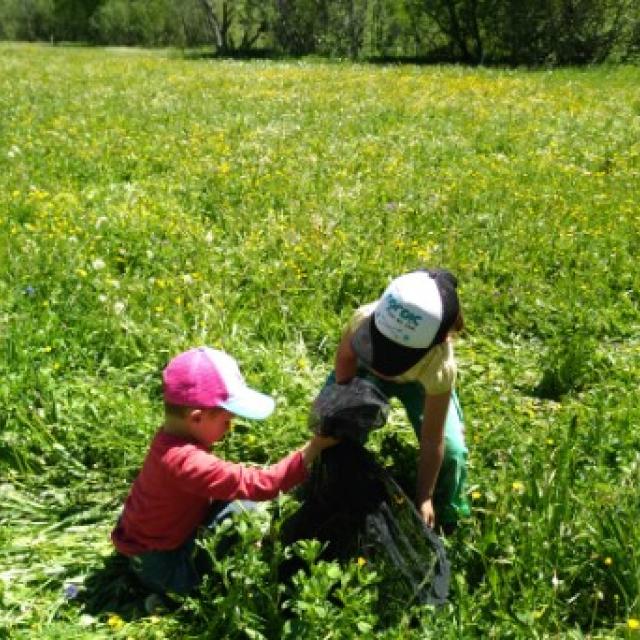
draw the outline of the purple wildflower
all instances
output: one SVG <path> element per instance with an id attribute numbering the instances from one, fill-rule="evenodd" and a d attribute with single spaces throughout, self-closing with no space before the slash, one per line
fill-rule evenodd
<path id="1" fill-rule="evenodd" d="M 69 600 L 75 599 L 79 594 L 79 586 L 73 583 L 69 583 L 64 586 L 63 592 L 66 599 Z"/>

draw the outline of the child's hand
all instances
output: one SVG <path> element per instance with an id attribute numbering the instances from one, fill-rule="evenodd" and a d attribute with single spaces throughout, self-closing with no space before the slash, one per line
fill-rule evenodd
<path id="1" fill-rule="evenodd" d="M 435 525 L 435 516 L 432 499 L 428 499 L 423 502 L 419 507 L 419 511 L 425 523 L 432 529 Z"/>
<path id="2" fill-rule="evenodd" d="M 318 447 L 322 450 L 333 446 L 340 442 L 340 439 L 332 436 L 316 435 L 312 439 L 312 441 L 316 441 Z"/>
<path id="3" fill-rule="evenodd" d="M 322 451 L 327 448 L 333 446 L 339 442 L 338 439 L 330 436 L 314 435 L 301 450 L 305 466 L 309 468 L 315 458 L 319 456 Z"/>

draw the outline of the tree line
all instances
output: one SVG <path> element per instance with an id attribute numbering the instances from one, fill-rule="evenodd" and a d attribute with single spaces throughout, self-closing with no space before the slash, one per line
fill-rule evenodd
<path id="1" fill-rule="evenodd" d="M 640 0 L 178 0 L 0 0 L 0 39 L 118 45 L 197 47 L 206 46 L 221 56 L 284 55 L 316 55 L 356 59 L 400 59 L 457 62 L 476 64 L 580 64 L 601 62 L 606 60 L 631 61 L 640 59 Z"/>

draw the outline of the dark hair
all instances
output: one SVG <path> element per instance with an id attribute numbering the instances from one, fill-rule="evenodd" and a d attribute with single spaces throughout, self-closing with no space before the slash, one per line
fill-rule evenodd
<path id="1" fill-rule="evenodd" d="M 189 411 L 192 410 L 192 407 L 182 405 L 178 405 L 164 402 L 165 415 L 174 417 L 185 418 Z"/>
<path id="2" fill-rule="evenodd" d="M 449 270 L 437 268 L 435 269 L 421 269 L 429 274 L 434 280 L 439 291 L 443 304 L 443 315 L 439 329 L 432 343 L 437 344 L 443 342 L 449 332 L 454 326 L 460 315 L 460 305 L 457 293 L 458 280 Z"/>

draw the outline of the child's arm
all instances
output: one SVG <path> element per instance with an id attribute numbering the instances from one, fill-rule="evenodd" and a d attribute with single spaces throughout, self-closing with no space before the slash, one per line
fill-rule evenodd
<path id="1" fill-rule="evenodd" d="M 337 384 L 343 384 L 348 382 L 357 374 L 357 356 L 351 345 L 351 333 L 348 329 L 343 335 L 337 350 L 334 367 L 336 380 Z"/>
<path id="2" fill-rule="evenodd" d="M 316 459 L 323 450 L 337 444 L 338 439 L 328 436 L 314 435 L 301 450 L 302 456 L 306 467 L 308 470 L 315 459 Z"/>
<path id="3" fill-rule="evenodd" d="M 427 525 L 433 527 L 435 523 L 435 516 L 432 497 L 444 454 L 444 429 L 451 393 L 451 391 L 444 394 L 427 395 L 425 401 L 424 418 L 421 431 L 417 481 L 416 501 L 418 509 Z"/>
<path id="4" fill-rule="evenodd" d="M 300 449 L 291 453 L 273 465 L 263 468 L 250 466 L 226 461 L 200 448 L 178 449 L 171 455 L 165 457 L 164 464 L 186 492 L 216 500 L 246 499 L 258 501 L 273 499 L 281 492 L 285 492 L 305 480 L 308 474 L 307 468 L 323 449 L 335 444 L 337 440 L 327 437 L 315 436 Z"/>

